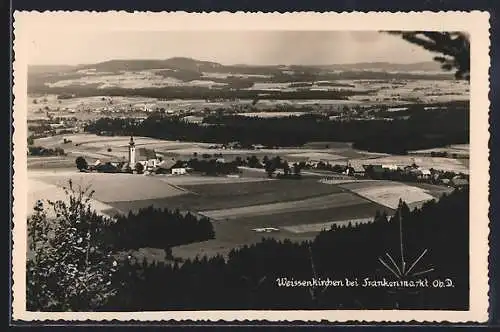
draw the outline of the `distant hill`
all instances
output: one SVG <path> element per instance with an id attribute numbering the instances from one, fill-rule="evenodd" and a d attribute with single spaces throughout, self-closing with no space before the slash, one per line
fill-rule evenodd
<path id="1" fill-rule="evenodd" d="M 250 65 L 246 64 L 228 65 L 210 61 L 204 61 L 183 57 L 175 57 L 167 59 L 141 59 L 111 60 L 94 64 L 90 64 L 75 66 L 29 66 L 29 74 L 64 72 L 73 70 L 94 69 L 99 72 L 138 71 L 142 70 L 161 69 L 184 70 L 188 71 L 207 72 L 244 73 L 260 73 L 264 74 L 274 73 L 285 68 L 298 71 L 313 71 L 321 70 L 344 71 L 366 70 L 404 72 L 415 71 L 432 72 L 441 71 L 439 64 L 433 61 L 404 64 L 384 62 L 371 62 L 347 64 L 315 65 Z"/>
<path id="2" fill-rule="evenodd" d="M 96 71 L 113 72 L 124 70 L 135 71 L 155 69 L 176 69 L 194 71 L 203 71 L 212 70 L 223 66 L 219 63 L 207 61 L 201 61 L 189 58 L 179 57 L 175 57 L 163 60 L 154 59 L 120 60 L 112 60 L 99 63 L 86 65 L 77 67 L 79 70 L 84 69 L 95 69 Z"/>

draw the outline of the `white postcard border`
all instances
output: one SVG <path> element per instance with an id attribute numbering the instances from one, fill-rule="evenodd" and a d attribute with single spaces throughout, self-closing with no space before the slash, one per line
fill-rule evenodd
<path id="1" fill-rule="evenodd" d="M 243 321 L 250 320 L 276 322 L 296 321 L 313 322 L 325 321 L 336 322 L 356 321 L 361 322 L 486 322 L 488 318 L 488 286 L 489 182 L 489 125 L 488 121 L 489 99 L 489 13 L 476 11 L 470 12 L 421 12 L 399 13 L 381 12 L 323 13 L 309 12 L 287 13 L 203 13 L 167 12 L 161 13 L 139 12 L 34 12 L 14 12 L 14 60 L 13 157 L 13 243 L 12 257 L 13 271 L 13 319 L 25 321 L 41 320 L 96 321 L 116 320 L 121 321 L 187 321 Z M 243 311 L 186 311 L 140 312 L 29 312 L 25 310 L 26 282 L 26 224 L 27 200 L 26 194 L 27 172 L 26 142 L 27 128 L 27 118 L 25 110 L 27 106 L 27 55 L 23 51 L 31 41 L 29 37 L 31 29 L 61 29 L 90 30 L 150 31 L 181 30 L 314 30 L 416 30 L 467 31 L 471 37 L 471 74 L 470 103 L 471 107 L 470 172 L 470 311 L 386 310 L 335 310 Z"/>

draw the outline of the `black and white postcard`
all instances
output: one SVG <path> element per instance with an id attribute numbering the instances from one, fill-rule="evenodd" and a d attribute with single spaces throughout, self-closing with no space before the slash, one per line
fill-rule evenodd
<path id="1" fill-rule="evenodd" d="M 390 322 L 484 322 L 488 318 L 488 204 L 489 16 L 487 12 L 337 13 L 204 13 L 46 12 L 14 12 L 14 61 L 13 318 L 17 320 L 219 321 Z"/>

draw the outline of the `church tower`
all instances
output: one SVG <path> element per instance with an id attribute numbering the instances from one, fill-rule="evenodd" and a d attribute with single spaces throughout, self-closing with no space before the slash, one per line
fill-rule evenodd
<path id="1" fill-rule="evenodd" d="M 128 158 L 129 166 L 132 168 L 136 167 L 135 166 L 135 143 L 133 139 L 133 136 L 131 136 L 129 144 L 129 153 Z"/>

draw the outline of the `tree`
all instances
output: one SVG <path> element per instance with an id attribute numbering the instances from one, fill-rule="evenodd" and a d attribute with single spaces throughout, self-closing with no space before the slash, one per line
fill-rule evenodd
<path id="1" fill-rule="evenodd" d="M 272 160 L 272 164 L 273 164 L 275 169 L 278 168 L 282 167 L 284 166 L 280 156 L 276 155 L 278 156 L 275 156 Z"/>
<path id="2" fill-rule="evenodd" d="M 138 162 L 138 164 L 137 162 L 135 166 L 135 170 L 138 174 L 142 174 L 144 172 L 144 168 L 143 164 Z"/>
<path id="3" fill-rule="evenodd" d="M 294 163 L 293 166 L 293 174 L 297 176 L 299 176 L 301 171 L 301 167 L 302 168 L 300 164 L 298 163 Z"/>
<path id="4" fill-rule="evenodd" d="M 70 180 L 69 186 L 64 188 L 67 197 L 66 201 L 47 201 L 55 217 L 48 218 L 43 202 L 38 201 L 34 209 L 33 215 L 27 219 L 29 249 L 27 265 L 27 308 L 31 311 L 48 311 L 55 310 L 60 311 L 93 310 L 101 307 L 116 293 L 112 285 L 112 279 L 117 267 L 117 263 L 99 239 L 102 227 L 109 221 L 105 218 L 97 215 L 90 207 L 90 200 L 94 192 L 86 188 L 75 188 Z"/>
<path id="5" fill-rule="evenodd" d="M 239 166 L 243 165 L 243 161 L 241 157 L 239 156 L 237 156 L 234 161 L 237 166 Z"/>
<path id="6" fill-rule="evenodd" d="M 27 142 L 28 146 L 30 146 L 34 145 L 34 140 L 32 136 L 30 136 L 27 138 Z"/>
<path id="7" fill-rule="evenodd" d="M 390 31 L 391 34 L 399 35 L 405 40 L 409 42 L 420 46 L 432 52 L 441 54 L 443 55 L 434 57 L 434 60 L 441 63 L 441 68 L 448 71 L 455 70 L 455 77 L 458 79 L 470 80 L 470 46 L 469 37 L 466 33 L 460 32 L 447 32 L 425 31 L 414 31 L 410 32 L 402 31 Z"/>
<path id="8" fill-rule="evenodd" d="M 252 168 L 258 168 L 260 164 L 260 162 L 258 158 L 254 155 L 251 156 L 247 158 L 248 162 L 248 166 Z"/>
<path id="9" fill-rule="evenodd" d="M 267 162 L 265 165 L 265 170 L 268 175 L 268 177 L 272 177 L 275 171 L 276 171 L 276 167 L 275 167 L 274 163 L 270 162 Z"/>
<path id="10" fill-rule="evenodd" d="M 82 157 L 81 156 L 77 157 L 75 161 L 76 165 L 76 166 L 80 171 L 84 171 L 84 170 L 88 169 L 88 164 L 86 160 Z"/>

